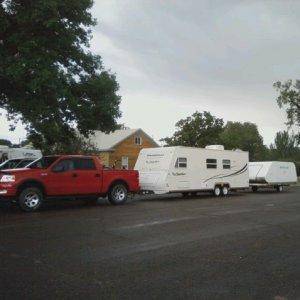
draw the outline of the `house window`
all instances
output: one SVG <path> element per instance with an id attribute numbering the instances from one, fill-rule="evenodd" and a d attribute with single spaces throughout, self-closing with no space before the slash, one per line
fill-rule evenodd
<path id="1" fill-rule="evenodd" d="M 222 161 L 223 165 L 223 169 L 230 169 L 231 167 L 231 161 L 226 159 L 225 159 Z"/>
<path id="2" fill-rule="evenodd" d="M 206 159 L 207 170 L 208 169 L 216 169 L 217 167 L 217 160 L 215 159 Z"/>
<path id="3" fill-rule="evenodd" d="M 181 158 L 177 158 L 175 166 L 177 168 L 187 168 L 187 158 L 179 157 Z"/>
<path id="4" fill-rule="evenodd" d="M 135 144 L 138 145 L 142 145 L 142 138 L 140 136 L 136 136 L 135 139 Z"/>
<path id="5" fill-rule="evenodd" d="M 122 156 L 122 169 L 128 169 L 129 167 L 129 160 L 127 156 Z"/>

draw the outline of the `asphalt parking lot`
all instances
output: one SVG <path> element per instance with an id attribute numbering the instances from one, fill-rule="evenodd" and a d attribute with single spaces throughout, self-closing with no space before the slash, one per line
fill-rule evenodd
<path id="1" fill-rule="evenodd" d="M 206 194 L 185 199 L 176 196 L 167 196 L 156 199 L 152 197 L 134 198 L 123 206 L 110 206 L 104 199 L 97 204 L 86 203 L 82 201 L 57 203 L 50 204 L 40 211 L 32 214 L 25 214 L 14 208 L 0 208 L 0 299 L 66 299 L 85 298 L 114 299 L 300 299 L 300 188 L 291 188 L 282 193 L 264 191 L 259 193 L 236 193 L 227 198 L 218 199 Z"/>

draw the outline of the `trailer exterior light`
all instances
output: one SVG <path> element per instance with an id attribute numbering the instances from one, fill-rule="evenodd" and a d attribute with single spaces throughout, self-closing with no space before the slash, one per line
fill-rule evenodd
<path id="1" fill-rule="evenodd" d="M 15 176 L 13 175 L 2 175 L 1 179 L 0 180 L 1 183 L 15 182 Z"/>

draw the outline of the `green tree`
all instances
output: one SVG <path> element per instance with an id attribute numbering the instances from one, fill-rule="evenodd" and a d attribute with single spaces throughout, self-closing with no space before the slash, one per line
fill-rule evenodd
<path id="1" fill-rule="evenodd" d="M 277 132 L 274 142 L 274 145 L 269 146 L 272 150 L 276 152 L 276 157 L 282 159 L 290 158 L 296 153 L 297 145 L 297 139 L 295 135 L 291 134 L 291 136 L 287 131 Z"/>
<path id="2" fill-rule="evenodd" d="M 205 111 L 202 113 L 196 111 L 193 115 L 181 120 L 176 123 L 176 130 L 172 137 L 167 137 L 160 140 L 164 142 L 169 146 L 173 146 L 177 145 L 197 147 L 204 147 L 210 144 L 219 144 L 220 140 L 219 136 L 223 129 L 223 125 L 224 123 L 222 119 L 214 117 L 210 112 Z"/>
<path id="3" fill-rule="evenodd" d="M 46 153 L 55 152 L 74 152 L 73 144 L 77 136 L 77 131 L 86 136 L 93 130 L 97 129 L 108 132 L 114 129 L 117 125 L 116 120 L 121 114 L 119 109 L 120 99 L 117 93 L 119 87 L 114 74 L 104 68 L 100 57 L 89 52 L 89 42 L 91 38 L 91 27 L 96 24 L 90 13 L 93 0 L 71 0 L 67 1 L 55 0 L 1 0 L 0 5 L 0 107 L 6 110 L 8 119 L 14 124 L 20 120 L 24 123 L 28 132 L 29 141 L 33 142 L 34 146 L 43 149 Z"/>
<path id="4" fill-rule="evenodd" d="M 300 80 L 296 80 L 294 84 L 292 80 L 289 80 L 283 83 L 279 81 L 273 84 L 275 85 L 272 85 L 276 88 L 279 93 L 277 100 L 279 107 L 284 108 L 286 109 L 288 122 L 287 123 L 289 126 L 294 125 L 300 126 Z"/>
<path id="5" fill-rule="evenodd" d="M 5 139 L 0 139 L 0 145 L 3 145 L 11 147 L 12 145 L 12 144 L 9 140 Z"/>
<path id="6" fill-rule="evenodd" d="M 257 125 L 249 122 L 242 123 L 238 122 L 234 122 L 228 121 L 223 131 L 220 136 L 222 144 L 225 146 L 225 149 L 240 149 L 249 152 L 249 159 L 252 161 L 265 159 L 267 153 L 267 149 L 264 145 L 262 136 L 259 134 L 258 130 Z"/>

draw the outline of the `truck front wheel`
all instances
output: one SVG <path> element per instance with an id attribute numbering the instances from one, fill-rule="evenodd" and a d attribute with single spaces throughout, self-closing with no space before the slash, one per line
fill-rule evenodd
<path id="1" fill-rule="evenodd" d="M 26 212 L 30 212 L 35 211 L 42 205 L 43 199 L 43 195 L 42 191 L 38 188 L 34 187 L 28 187 L 21 191 L 20 196 L 19 194 L 18 202 L 21 209 Z"/>
<path id="2" fill-rule="evenodd" d="M 124 204 L 126 201 L 128 196 L 128 192 L 126 187 L 124 184 L 120 183 L 115 185 L 109 190 L 108 196 L 108 200 L 109 200 L 111 204 L 116 205 Z"/>

